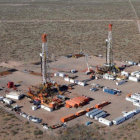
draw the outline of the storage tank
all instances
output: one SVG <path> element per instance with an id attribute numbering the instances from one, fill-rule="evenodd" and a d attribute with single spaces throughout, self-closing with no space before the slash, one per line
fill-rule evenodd
<path id="1" fill-rule="evenodd" d="M 94 109 L 91 111 L 86 113 L 86 116 L 89 117 L 91 113 L 98 111 L 100 109 Z"/>
<path id="2" fill-rule="evenodd" d="M 104 111 L 101 110 L 99 110 L 90 114 L 90 118 L 92 118 L 93 120 L 94 116 L 95 116 L 100 113 Z"/>
<path id="3" fill-rule="evenodd" d="M 107 113 L 103 111 L 103 112 L 100 113 L 95 116 L 94 119 L 97 120 L 101 117 L 103 118 L 107 116 Z"/>

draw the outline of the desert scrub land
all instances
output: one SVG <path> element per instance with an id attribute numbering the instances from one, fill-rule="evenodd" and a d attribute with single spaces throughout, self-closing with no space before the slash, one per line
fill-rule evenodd
<path id="1" fill-rule="evenodd" d="M 13 114 L 7 112 L 1 108 L 0 109 L 0 140 L 19 140 L 20 137 L 20 140 L 30 140 L 34 139 L 35 140 L 43 138 L 43 134 L 44 135 L 42 130 L 41 130 L 37 127 L 32 124 L 31 125 L 28 121 L 24 121 L 18 118 Z"/>
<path id="2" fill-rule="evenodd" d="M 108 28 L 108 24 L 111 23 L 113 24 L 113 43 L 115 59 L 120 60 L 131 60 L 140 61 L 140 46 L 139 48 L 140 40 L 140 36 L 138 33 L 136 24 L 133 22 L 123 22 L 119 21 L 115 22 L 100 22 L 96 21 L 80 22 L 64 22 L 66 21 L 58 22 L 49 22 L 31 23 L 4 23 L 0 24 L 0 28 L 1 32 L 0 37 L 0 48 L 2 48 L 0 52 L 0 60 L 2 61 L 15 60 L 26 61 L 26 62 L 30 61 L 39 60 L 39 54 L 41 51 L 41 35 L 45 30 L 48 34 L 48 45 L 50 54 L 54 54 L 57 56 L 61 55 L 65 55 L 69 53 L 75 53 L 80 51 L 80 48 L 91 55 L 101 54 L 105 56 L 105 39 L 107 38 Z"/>

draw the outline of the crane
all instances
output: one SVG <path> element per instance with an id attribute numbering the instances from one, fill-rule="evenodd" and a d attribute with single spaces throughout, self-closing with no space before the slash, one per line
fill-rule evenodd
<path id="1" fill-rule="evenodd" d="M 50 79 L 48 72 L 49 68 L 48 61 L 48 53 L 47 38 L 47 34 L 45 33 L 43 34 L 42 35 L 42 53 L 40 53 L 41 63 L 41 69 L 42 77 L 42 81 L 44 85 L 51 80 Z"/>
<path id="2" fill-rule="evenodd" d="M 109 24 L 108 35 L 108 39 L 106 39 L 106 66 L 109 66 L 107 67 L 112 68 L 113 64 L 114 66 L 113 61 L 113 55 L 112 42 L 112 24 Z"/>

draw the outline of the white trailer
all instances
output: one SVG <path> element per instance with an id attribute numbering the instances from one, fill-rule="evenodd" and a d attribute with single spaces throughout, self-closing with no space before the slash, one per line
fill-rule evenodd
<path id="1" fill-rule="evenodd" d="M 139 101 L 130 97 L 129 97 L 124 98 L 128 101 L 133 102 L 137 102 Z"/>
<path id="2" fill-rule="evenodd" d="M 7 104 L 11 105 L 13 102 L 11 99 L 5 98 L 2 100 Z"/>
<path id="3" fill-rule="evenodd" d="M 134 116 L 135 115 L 134 111 L 131 111 L 126 113 L 122 116 L 124 116 L 126 120 Z"/>
<path id="4" fill-rule="evenodd" d="M 69 77 L 65 77 L 64 80 L 68 82 L 70 81 Z"/>
<path id="5" fill-rule="evenodd" d="M 25 95 L 19 92 L 13 91 L 11 92 L 7 94 L 6 93 L 6 98 L 11 98 L 12 99 L 19 100 Z"/>
<path id="6" fill-rule="evenodd" d="M 139 78 L 133 76 L 129 76 L 129 79 L 130 81 L 139 82 L 140 80 Z"/>
<path id="7" fill-rule="evenodd" d="M 41 108 L 50 112 L 54 111 L 53 110 L 53 109 L 43 105 L 41 105 Z"/>
<path id="8" fill-rule="evenodd" d="M 124 116 L 120 116 L 122 117 L 119 117 L 113 120 L 113 124 L 117 125 L 125 121 L 125 117 Z"/>
<path id="9" fill-rule="evenodd" d="M 140 96 L 135 94 L 133 94 L 132 96 L 131 94 L 131 98 L 136 99 L 134 100 L 139 100 L 140 102 Z"/>
<path id="10" fill-rule="evenodd" d="M 111 126 L 112 125 L 112 121 L 110 121 L 104 118 L 100 117 L 99 120 L 99 122 L 104 124 L 108 126 Z"/>
<path id="11" fill-rule="evenodd" d="M 103 112 L 100 113 L 95 116 L 94 119 L 97 120 L 102 117 L 103 118 L 107 116 L 107 113 L 103 111 Z"/>

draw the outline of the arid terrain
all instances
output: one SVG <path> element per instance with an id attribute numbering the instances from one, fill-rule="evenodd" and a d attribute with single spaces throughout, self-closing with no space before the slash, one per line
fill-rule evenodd
<path id="1" fill-rule="evenodd" d="M 30 62 L 40 61 L 39 53 L 41 52 L 41 36 L 45 31 L 48 35 L 48 45 L 50 58 L 56 57 L 58 58 L 63 55 L 74 53 L 77 53 L 82 50 L 90 55 L 97 55 L 102 54 L 105 58 L 105 40 L 108 34 L 108 24 L 113 24 L 113 43 L 114 59 L 119 61 L 132 60 L 137 62 L 140 61 L 140 0 L 0 0 L 0 66 L 0 72 L 8 69 L 9 68 L 19 68 L 19 71 L 8 77 L 0 77 L 0 87 L 5 86 L 8 80 L 20 81 L 22 77 L 25 82 L 26 91 L 30 81 L 34 84 L 37 84 L 37 80 L 41 80 L 40 76 L 36 81 L 31 79 L 27 80 L 28 75 L 22 74 L 20 70 L 27 69 L 32 69 L 29 66 Z M 88 127 L 81 123 L 78 123 L 79 119 L 77 119 L 67 128 L 54 131 L 49 130 L 49 132 L 45 131 L 37 125 L 31 123 L 20 117 L 16 116 L 10 112 L 0 107 L 0 140 L 42 140 L 116 140 L 139 140 L 140 136 L 140 122 L 139 115 L 135 118 L 117 127 L 113 128 L 106 127 L 97 123 L 94 123 Z M 124 91 L 127 93 L 129 89 L 131 90 L 133 83 Z M 117 112 L 113 117 L 120 111 L 122 111 L 121 104 L 119 104 L 120 108 L 115 112 Z M 112 107 L 108 107 L 106 111 L 112 111 Z M 40 72 L 39 66 L 33 66 Z M 113 105 L 115 108 L 115 103 L 119 103 L 118 99 Z M 128 103 L 127 102 L 123 108 L 127 107 Z M 61 68 L 59 64 L 55 66 Z M 17 79 L 16 74 L 20 75 Z M 129 109 L 133 108 L 131 105 Z M 60 112 L 59 117 L 62 116 Z M 55 121 L 59 120 L 58 117 Z M 97 99 L 98 97 L 98 91 L 97 93 Z M 123 95 L 124 98 L 126 94 Z M 75 110 L 70 111 L 74 112 Z M 63 113 L 65 113 L 64 109 Z M 83 117 L 80 121 L 82 121 Z"/>

